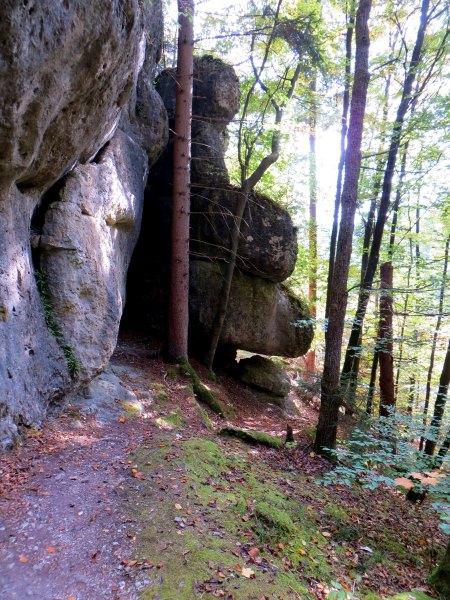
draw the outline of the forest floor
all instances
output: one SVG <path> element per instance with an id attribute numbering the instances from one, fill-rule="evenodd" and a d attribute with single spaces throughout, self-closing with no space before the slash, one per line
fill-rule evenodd
<path id="1" fill-rule="evenodd" d="M 112 370 L 139 402 L 129 404 L 111 398 L 108 410 L 94 408 L 88 400 L 70 405 L 41 429 L 28 431 L 23 445 L 2 456 L 0 466 L 0 599 L 74 600 L 131 599 L 176 600 L 219 597 L 238 600 L 388 598 L 422 599 L 437 597 L 425 582 L 444 548 L 444 539 L 426 502 L 418 507 L 408 502 L 402 493 L 390 490 L 351 490 L 344 486 L 323 487 L 319 481 L 330 465 L 311 452 L 309 433 L 317 421 L 317 407 L 295 391 L 298 414 L 288 419 L 277 405 L 264 402 L 245 387 L 222 374 L 212 383 L 198 364 L 199 375 L 232 409 L 231 424 L 267 432 L 283 439 L 287 423 L 291 424 L 298 447 L 277 449 L 249 444 L 217 434 L 224 421 L 196 403 L 189 378 L 179 369 L 149 357 L 148 347 L 130 339 L 121 341 L 112 360 Z"/>

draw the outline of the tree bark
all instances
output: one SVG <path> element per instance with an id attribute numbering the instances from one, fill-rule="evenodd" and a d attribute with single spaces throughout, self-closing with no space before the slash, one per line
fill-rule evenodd
<path id="1" fill-rule="evenodd" d="M 351 78 L 352 42 L 355 19 L 355 14 L 356 2 L 352 0 L 350 7 L 350 11 L 346 35 L 346 42 L 345 63 L 343 103 L 341 122 L 340 155 L 338 166 L 338 170 L 333 218 L 330 240 L 329 261 L 328 270 L 327 287 L 330 288 L 333 275 L 334 268 L 339 219 L 339 213 L 341 201 L 342 183 L 345 159 L 346 141 L 348 126 L 348 112 L 350 104 Z M 329 313 L 329 302 L 327 297 L 325 311 L 325 319 L 328 319 Z"/>
<path id="2" fill-rule="evenodd" d="M 385 225 L 389 211 L 393 180 L 398 153 L 401 143 L 401 136 L 407 112 L 414 99 L 413 87 L 421 57 L 426 28 L 428 23 L 428 13 L 430 0 L 422 0 L 421 17 L 416 39 L 403 87 L 402 95 L 393 126 L 383 180 L 379 211 L 373 232 L 373 237 L 364 277 L 358 299 L 358 303 L 349 340 L 346 355 L 350 357 L 345 361 L 341 379 L 346 382 L 355 377 L 352 368 L 354 349 L 359 347 L 364 321 L 375 274 L 377 270 L 380 250 Z M 415 98 L 419 96 L 417 91 Z"/>
<path id="3" fill-rule="evenodd" d="M 308 229 L 309 247 L 309 271 L 308 294 L 311 314 L 311 318 L 315 321 L 317 317 L 317 176 L 316 153 L 316 127 L 317 115 L 316 82 L 317 76 L 315 73 L 313 79 L 310 85 L 311 96 L 311 105 L 309 111 L 309 225 Z M 307 369 L 310 373 L 314 373 L 316 368 L 315 361 L 315 351 L 312 349 L 308 351 L 305 360 Z"/>
<path id="4" fill-rule="evenodd" d="M 386 417 L 390 415 L 395 404 L 393 359 L 393 328 L 392 324 L 393 306 L 392 292 L 393 284 L 393 267 L 391 262 L 387 262 L 380 266 L 380 314 L 378 340 L 379 375 L 380 397 L 380 407 L 379 412 L 380 416 Z"/>
<path id="5" fill-rule="evenodd" d="M 426 390 L 423 414 L 423 420 L 425 426 L 426 424 L 431 393 L 431 381 L 434 368 L 435 356 L 438 335 L 441 327 L 443 306 L 446 286 L 447 284 L 447 276 L 450 240 L 450 234 L 446 241 L 444 259 L 444 263 L 439 298 L 439 311 L 433 336 L 429 366 L 427 374 Z M 420 445 L 420 450 L 423 449 L 424 438 L 421 438 Z"/>
<path id="6" fill-rule="evenodd" d="M 368 23 L 371 7 L 371 0 L 360 0 L 356 17 L 355 35 L 356 39 L 355 69 L 345 165 L 345 175 L 341 200 L 341 216 L 333 276 L 327 291 L 329 299 L 329 314 L 325 339 L 325 353 L 321 392 L 321 403 L 315 443 L 315 451 L 329 456 L 329 449 L 335 449 L 339 408 L 341 397 L 339 383 L 341 349 L 347 300 L 347 283 L 351 256 L 355 214 L 357 206 L 358 189 L 361 161 L 361 146 L 368 85 L 369 81 L 368 60 L 370 41 Z"/>
<path id="7" fill-rule="evenodd" d="M 445 409 L 447 400 L 448 389 L 450 382 L 450 339 L 449 342 L 440 379 L 438 392 L 435 403 L 433 416 L 430 427 L 433 435 L 432 439 L 427 439 L 425 445 L 425 454 L 431 456 L 434 454 L 437 443 L 437 439 Z"/>
<path id="8" fill-rule="evenodd" d="M 217 307 L 212 326 L 208 348 L 204 357 L 204 363 L 212 371 L 215 356 L 227 311 L 232 281 L 236 264 L 237 255 L 242 221 L 248 202 L 249 195 L 267 171 L 279 158 L 280 146 L 280 125 L 284 114 L 285 104 L 279 105 L 272 96 L 270 101 L 275 110 L 274 129 L 271 141 L 271 152 L 261 160 L 252 173 L 248 176 L 248 170 L 252 151 L 246 150 L 244 158 L 242 149 L 243 141 L 242 127 L 245 116 L 249 108 L 250 101 L 257 82 L 265 92 L 269 92 L 260 78 L 268 58 L 270 46 L 274 38 L 279 21 L 279 14 L 282 0 L 279 0 L 275 11 L 271 34 L 259 71 L 254 68 L 255 79 L 247 94 L 244 106 L 239 133 L 238 148 L 239 161 L 241 169 L 241 188 L 230 234 L 230 257 L 227 263 Z M 301 71 L 302 66 L 300 60 L 290 81 L 286 95 L 286 103 L 292 99 Z"/>
<path id="9" fill-rule="evenodd" d="M 171 264 L 168 318 L 167 354 L 169 359 L 174 360 L 187 359 L 188 324 L 189 320 L 189 237 L 191 137 L 193 70 L 193 47 L 194 43 L 193 22 L 194 0 L 178 0 L 178 23 L 179 27 L 178 44 L 178 56 L 176 76 L 177 86 L 174 131 L 174 156 L 172 218 Z"/>

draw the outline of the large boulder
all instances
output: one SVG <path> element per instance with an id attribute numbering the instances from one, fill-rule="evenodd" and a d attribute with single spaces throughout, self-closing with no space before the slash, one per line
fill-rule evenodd
<path id="1" fill-rule="evenodd" d="M 297 231 L 288 212 L 275 202 L 266 196 L 253 191 L 249 197 L 243 219 L 237 257 L 237 265 L 246 272 L 276 282 L 281 282 L 291 275 L 294 269 L 297 256 Z M 191 252 L 199 257 L 227 260 L 229 255 L 229 239 L 238 200 L 241 193 L 239 189 L 229 186 L 221 189 L 208 190 L 192 196 L 191 239 Z"/>
<path id="2" fill-rule="evenodd" d="M 309 349 L 313 336 L 313 329 L 308 308 L 303 301 L 289 293 L 287 289 L 270 281 L 236 271 L 233 279 L 227 313 L 219 342 L 223 345 L 262 354 L 295 357 L 302 355 Z M 223 280 L 223 266 L 217 263 L 202 261 L 191 261 L 190 274 L 190 339 L 197 347 L 204 344 L 209 335 L 215 314 Z"/>
<path id="3" fill-rule="evenodd" d="M 49 187 L 76 163 L 89 161 L 111 136 L 118 123 L 122 110 L 132 93 L 142 61 L 143 47 L 142 43 L 143 27 L 138 0 L 113 0 L 106 2 L 87 2 L 83 0 L 68 0 L 56 3 L 52 0 L 5 1 L 0 4 L 0 78 L 3 83 L 0 92 L 0 186 L 15 181 L 23 187 Z"/>
<path id="4" fill-rule="evenodd" d="M 255 355 L 248 358 L 241 359 L 238 364 L 237 370 L 239 378 L 248 385 L 271 395 L 283 398 L 289 394 L 290 388 L 290 382 L 289 378 L 283 369 L 274 362 L 266 357 Z"/>
<path id="5" fill-rule="evenodd" d="M 105 368 L 115 347 L 125 299 L 127 269 L 139 234 L 147 172 L 147 158 L 142 147 L 120 131 L 111 141 L 97 163 L 81 165 L 68 175 L 56 201 L 51 203 L 47 211 L 40 241 L 40 265 L 49 283 L 49 291 L 55 319 L 62 333 L 63 339 L 69 344 L 80 365 L 80 379 L 88 380 Z"/>
<path id="6" fill-rule="evenodd" d="M 240 92 L 238 79 L 233 68 L 222 61 L 207 55 L 194 58 L 193 109 L 192 130 L 191 134 L 192 150 L 191 177 L 193 184 L 208 184 L 208 186 L 217 186 L 230 183 L 224 159 L 224 152 L 227 139 L 226 128 L 239 109 Z M 156 88 L 164 103 L 172 128 L 175 115 L 176 87 L 175 69 L 167 69 L 160 74 L 156 83 Z M 162 172 L 171 176 L 171 145 L 169 147 L 161 165 Z M 156 169 L 155 178 L 159 178 L 159 173 Z"/>

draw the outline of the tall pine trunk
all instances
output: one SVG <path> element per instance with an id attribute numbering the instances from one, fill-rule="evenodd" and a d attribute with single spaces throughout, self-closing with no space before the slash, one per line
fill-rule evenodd
<path id="1" fill-rule="evenodd" d="M 193 0 L 178 0 L 178 22 L 179 26 L 178 43 L 178 57 L 176 75 L 177 86 L 174 131 L 174 156 L 172 218 L 171 263 L 167 346 L 166 351 L 169 359 L 174 360 L 187 359 L 189 309 L 189 231 L 190 209 L 190 176 L 192 101 L 193 77 L 193 47 L 194 43 L 193 22 L 194 5 Z"/>
<path id="2" fill-rule="evenodd" d="M 328 454 L 328 449 L 335 449 L 336 439 L 339 409 L 341 401 L 339 382 L 341 350 L 347 301 L 347 285 L 352 248 L 355 215 L 357 206 L 359 180 L 361 161 L 361 146 L 368 85 L 369 81 L 368 62 L 370 41 L 368 23 L 371 7 L 371 0 L 360 0 L 356 16 L 355 35 L 356 40 L 355 69 L 345 164 L 345 175 L 341 200 L 341 216 L 333 276 L 327 291 L 329 313 L 325 341 L 325 353 L 321 392 L 321 403 L 314 448 L 319 453 Z"/>

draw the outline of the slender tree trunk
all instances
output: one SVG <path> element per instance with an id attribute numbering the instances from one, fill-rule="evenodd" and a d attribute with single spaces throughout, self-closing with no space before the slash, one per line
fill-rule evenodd
<path id="1" fill-rule="evenodd" d="M 346 41 L 344 85 L 343 104 L 341 122 L 340 153 L 340 157 L 338 165 L 338 169 L 336 189 L 333 219 L 330 242 L 328 273 L 327 287 L 330 288 L 333 276 L 336 248 L 336 243 L 338 231 L 339 215 L 341 199 L 343 173 L 344 169 L 346 145 L 346 139 L 348 127 L 348 113 L 350 102 L 351 78 L 352 42 L 355 19 L 356 2 L 352 0 L 350 7 L 349 17 L 346 35 Z M 329 313 L 329 303 L 327 294 L 325 313 L 325 319 L 328 319 Z"/>
<path id="2" fill-rule="evenodd" d="M 325 340 L 325 354 L 321 393 L 321 403 L 315 443 L 316 452 L 328 455 L 328 449 L 335 449 L 339 407 L 341 400 L 339 381 L 341 350 L 347 301 L 347 283 L 351 256 L 355 214 L 357 205 L 358 189 L 361 161 L 361 143 L 369 79 L 368 60 L 370 41 L 368 23 L 371 7 L 371 0 L 360 0 L 356 18 L 355 34 L 356 40 L 355 69 L 345 165 L 345 174 L 341 202 L 341 216 L 333 276 L 327 291 L 329 298 L 329 315 Z"/>
<path id="3" fill-rule="evenodd" d="M 370 380 L 369 387 L 366 404 L 366 414 L 370 415 L 373 414 L 373 401 L 375 392 L 376 384 L 376 378 L 379 359 L 378 349 L 376 345 L 375 348 L 372 363 Z"/>
<path id="4" fill-rule="evenodd" d="M 309 225 L 308 229 L 309 239 L 309 279 L 308 292 L 311 315 L 312 319 L 316 321 L 317 315 L 317 178 L 316 155 L 316 131 L 317 111 L 316 88 L 316 73 L 310 85 L 311 97 L 311 106 L 309 112 L 309 219 Z M 306 356 L 306 367 L 309 372 L 314 373 L 316 369 L 315 360 L 315 349 L 310 349 Z"/>
<path id="5" fill-rule="evenodd" d="M 440 468 L 447 454 L 450 447 L 450 428 L 447 433 L 446 437 L 442 445 L 434 462 L 434 467 L 436 468 Z"/>
<path id="6" fill-rule="evenodd" d="M 269 51 L 279 20 L 279 14 L 282 0 L 278 0 L 277 7 L 274 16 L 271 36 L 266 49 L 259 71 L 254 68 L 255 79 L 246 97 L 239 133 L 238 150 L 241 173 L 241 188 L 230 234 L 230 258 L 226 266 L 221 290 L 211 330 L 209 345 L 204 358 L 205 365 L 212 371 L 214 359 L 225 319 L 227 311 L 232 281 L 236 264 L 237 255 L 242 221 L 251 192 L 267 171 L 279 159 L 280 145 L 280 126 L 284 114 L 285 104 L 279 105 L 272 96 L 270 100 L 275 110 L 275 120 L 271 143 L 271 152 L 263 158 L 252 173 L 248 176 L 248 170 L 252 151 L 247 151 L 244 158 L 242 157 L 243 135 L 242 129 L 244 118 L 248 110 L 251 98 L 257 82 L 265 92 L 269 92 L 260 78 L 267 62 Z M 285 102 L 289 102 L 293 97 L 303 64 L 299 62 L 293 75 L 290 80 Z"/>
<path id="7" fill-rule="evenodd" d="M 380 399 L 380 416 L 387 417 L 391 412 L 395 404 L 393 361 L 393 328 L 392 324 L 393 304 L 392 294 L 393 282 L 393 268 L 391 262 L 386 262 L 380 266 L 380 315 L 378 339 L 379 343 L 379 347 L 378 351 L 380 372 L 379 373 Z"/>
<path id="8" fill-rule="evenodd" d="M 432 435 L 432 439 L 427 439 L 425 445 L 425 454 L 431 456 L 434 454 L 441 424 L 445 409 L 447 400 L 448 389 L 450 382 L 450 339 L 448 346 L 440 379 L 438 392 L 435 403 L 433 416 L 430 427 Z"/>
<path id="9" fill-rule="evenodd" d="M 450 240 L 450 234 L 446 241 L 444 259 L 444 263 L 439 298 L 439 311 L 433 336 L 430 360 L 427 375 L 426 390 L 423 414 L 423 422 L 425 427 L 429 408 L 429 402 L 431 394 L 431 385 L 434 366 L 436 349 L 438 336 L 440 330 L 442 319 L 443 306 L 446 286 L 447 286 L 447 276 Z M 420 443 L 420 450 L 423 450 L 424 439 L 422 436 Z"/>
<path id="10" fill-rule="evenodd" d="M 401 136 L 407 112 L 414 99 L 412 93 L 417 71 L 421 58 L 425 32 L 428 21 L 428 13 L 430 0 L 422 0 L 420 23 L 411 59 L 404 82 L 402 94 L 392 132 L 383 180 L 379 211 L 373 232 L 373 237 L 364 278 L 358 300 L 357 309 L 348 343 L 347 352 L 348 358 L 344 363 L 342 378 L 344 382 L 351 381 L 354 376 L 352 369 L 354 349 L 359 347 L 364 321 L 375 274 L 377 270 L 380 249 L 385 225 L 389 211 L 393 180 L 398 153 L 401 143 Z"/>
<path id="11" fill-rule="evenodd" d="M 403 317 L 401 326 L 400 331 L 400 337 L 398 359 L 398 363 L 396 375 L 395 390 L 395 396 L 398 397 L 398 391 L 400 378 L 402 359 L 403 361 L 404 336 L 406 327 L 407 315 L 409 300 L 409 293 L 406 293 L 403 308 Z M 410 244 L 410 262 L 407 273 L 407 287 L 409 290 L 411 283 L 411 274 L 413 265 L 412 246 L 412 240 L 409 240 Z"/>
<path id="12" fill-rule="evenodd" d="M 189 313 L 189 237 L 190 191 L 191 132 L 193 71 L 193 47 L 194 43 L 193 22 L 194 5 L 192 0 L 178 0 L 178 22 L 179 26 L 178 43 L 178 56 L 176 76 L 177 86 L 174 132 L 174 162 L 172 216 L 172 246 L 168 326 L 167 351 L 168 357 L 173 360 L 187 359 L 187 348 Z"/>
<path id="13" fill-rule="evenodd" d="M 416 380 L 414 375 L 410 375 L 409 380 L 409 390 L 408 399 L 407 414 L 412 416 L 413 412 L 414 404 L 416 388 Z"/>

